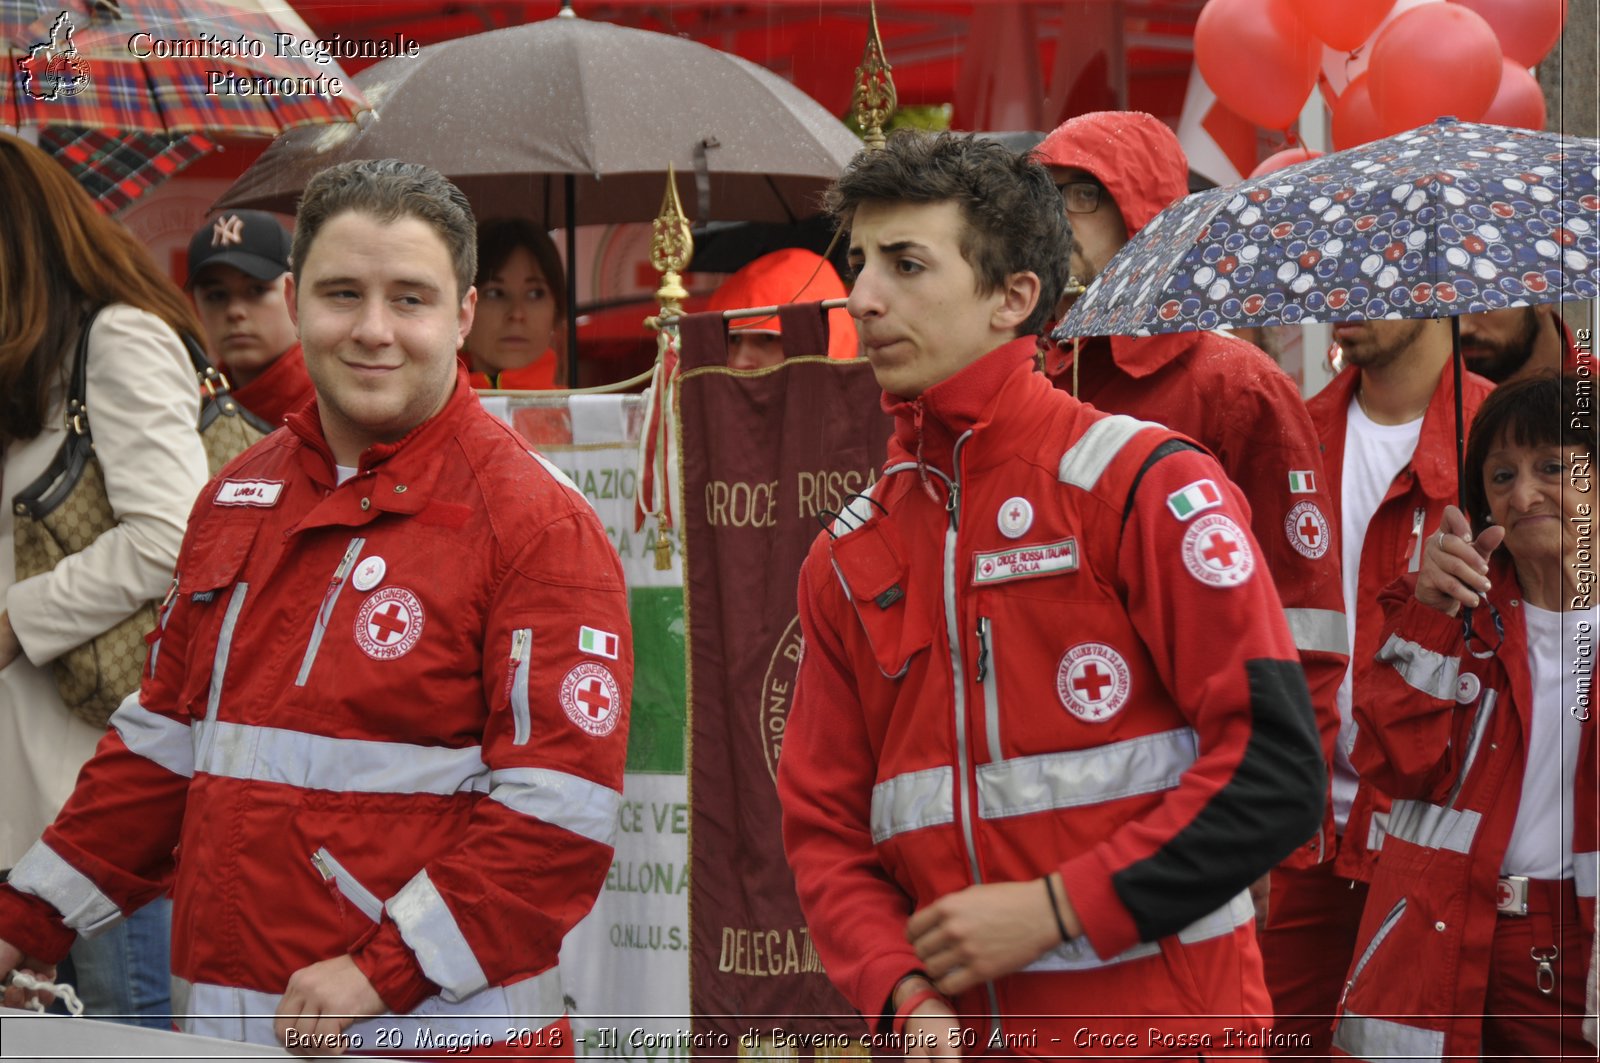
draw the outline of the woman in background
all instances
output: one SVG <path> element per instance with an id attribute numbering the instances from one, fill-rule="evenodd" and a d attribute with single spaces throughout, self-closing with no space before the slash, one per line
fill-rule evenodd
<path id="1" fill-rule="evenodd" d="M 114 626 L 148 601 L 161 599 L 170 582 L 190 508 L 207 478 L 206 456 L 196 427 L 200 404 L 196 378 L 177 331 L 202 334 L 187 300 L 128 231 L 101 213 L 65 169 L 38 148 L 0 134 L 0 201 L 21 207 L 0 212 L 0 480 L 7 504 L 0 508 L 0 867 L 10 869 L 55 817 L 103 732 L 71 714 L 62 701 L 50 670 L 53 659 Z M 86 398 L 94 447 L 117 524 L 81 552 L 66 557 L 50 571 L 19 582 L 15 578 L 15 527 L 11 499 L 43 474 L 65 439 L 64 397 L 81 329 L 89 330 Z M 93 939 L 80 939 L 59 976 L 75 985 L 89 1012 L 160 1028 L 171 1028 L 168 960 L 170 900 L 152 902 Z"/>
<path id="2" fill-rule="evenodd" d="M 1350 1056 L 1519 1059 L 1594 1053 L 1582 1039 L 1600 852 L 1596 833 L 1597 771 L 1591 683 L 1600 624 L 1595 601 L 1593 466 L 1596 440 L 1593 404 L 1574 381 L 1545 376 L 1502 385 L 1482 404 L 1472 424 L 1462 493 L 1466 514 L 1452 505 L 1425 545 L 1419 572 L 1391 583 L 1381 597 L 1387 623 L 1376 662 L 1357 676 L 1355 767 L 1394 800 L 1332 1043 Z"/>
<path id="3" fill-rule="evenodd" d="M 478 233 L 478 268 L 475 283 L 478 293 L 475 321 L 463 355 L 467 360 L 473 386 L 480 389 L 543 390 L 566 387 L 566 361 L 560 354 L 561 334 L 566 322 L 566 293 L 561 262 L 553 242 L 545 231 L 526 219 L 508 218 L 481 222 Z"/>

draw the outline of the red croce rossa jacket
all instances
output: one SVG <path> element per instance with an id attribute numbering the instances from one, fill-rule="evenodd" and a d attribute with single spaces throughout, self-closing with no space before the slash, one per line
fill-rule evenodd
<path id="1" fill-rule="evenodd" d="M 1167 335 L 1102 337 L 1046 345 L 1046 371 L 1058 386 L 1100 409 L 1162 424 L 1206 446 L 1249 502 L 1250 526 L 1283 604 L 1311 694 L 1329 770 L 1339 729 L 1337 695 L 1349 654 L 1340 577 L 1338 531 L 1316 434 L 1296 383 L 1260 349 L 1230 335 L 1213 332 L 1187 332 Z M 1188 164 L 1175 135 L 1163 124 L 1150 116 L 1106 112 L 1074 118 L 1039 145 L 1035 155 L 1048 164 L 1085 170 L 1104 186 L 1120 212 L 1130 238 L 1160 212 L 1188 194 Z M 1306 867 L 1334 857 L 1331 801 L 1321 828 L 1284 861 L 1288 867 Z"/>
<path id="2" fill-rule="evenodd" d="M 1399 576 L 1419 569 L 1423 536 L 1440 525 L 1444 507 L 1457 500 L 1453 375 L 1447 365 L 1426 410 L 1414 456 L 1395 478 L 1369 524 L 1361 548 L 1354 641 L 1352 646 L 1353 698 L 1380 645 L 1379 634 L 1384 621 L 1377 601 L 1385 586 Z M 1306 403 L 1322 445 L 1331 498 L 1329 521 L 1334 528 L 1341 527 L 1342 478 L 1348 411 L 1361 377 L 1354 367 L 1347 368 Z M 1369 880 L 1381 844 L 1389 799 L 1365 780 L 1361 781 L 1340 842 L 1337 869 L 1346 878 Z M 1494 384 L 1475 374 L 1463 373 L 1463 432 Z"/>
<path id="3" fill-rule="evenodd" d="M 355 476 L 339 486 L 313 403 L 222 471 L 198 498 L 139 693 L 123 704 L 62 813 L 0 889 L 0 937 L 45 960 L 61 957 L 75 937 L 141 905 L 172 882 L 174 1003 L 188 1032 L 273 1044 L 272 1015 L 289 975 L 316 961 L 349 954 L 393 1012 L 350 1028 L 370 1051 L 390 1029 L 389 1044 L 415 1048 L 416 1035 L 506 1038 L 504 1016 L 536 1029 L 564 1014 L 556 957 L 564 934 L 591 908 L 609 866 L 624 766 L 632 655 L 620 562 L 589 504 L 506 427 L 483 411 L 461 372 L 446 407 L 397 443 L 369 447 Z"/>
<path id="4" fill-rule="evenodd" d="M 1199 1038 L 1257 1029 L 1271 1016 L 1245 888 L 1316 828 L 1325 784 L 1308 695 L 1276 594 L 1247 529 L 1243 505 L 1211 457 L 1165 428 L 1100 413 L 1056 390 L 1032 366 L 1032 339 L 1006 344 L 910 403 L 884 399 L 897 422 L 884 477 L 815 543 L 802 570 L 799 606 L 805 646 L 779 770 L 785 843 L 813 939 L 836 986 L 870 1020 L 883 1014 L 892 986 L 920 965 L 904 934 L 914 909 L 974 883 L 1032 879 L 1058 868 L 1086 933 L 1020 971 L 955 1001 L 974 1036 L 1022 1035 L 1018 1052 L 1070 1053 L 1082 1031 L 1126 1038 L 1116 1052 L 1194 1051 Z M 1182 1048 L 1144 1044 L 1151 1026 L 1188 1040 Z"/>
<path id="5" fill-rule="evenodd" d="M 1533 704 L 1526 629 L 1514 568 L 1502 557 L 1493 563 L 1488 600 L 1499 613 L 1503 638 L 1486 607 L 1473 610 L 1473 646 L 1466 646 L 1463 622 L 1414 599 L 1415 575 L 1401 577 L 1382 593 L 1385 620 L 1377 662 L 1363 675 L 1354 710 L 1359 729 L 1352 758 L 1359 771 L 1394 799 L 1334 1034 L 1334 1049 L 1360 1058 L 1478 1059 L 1493 936 L 1496 928 L 1496 884 L 1518 812 Z M 1596 733 L 1586 681 L 1571 706 L 1540 708 L 1584 713 L 1574 796 L 1573 855 L 1581 923 L 1592 927 L 1599 860 L 1596 829 L 1597 791 Z M 1587 951 L 1559 960 L 1580 979 L 1590 960 Z"/>

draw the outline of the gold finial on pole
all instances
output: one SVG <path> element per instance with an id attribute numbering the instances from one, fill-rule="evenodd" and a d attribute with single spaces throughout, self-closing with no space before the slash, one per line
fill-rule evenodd
<path id="1" fill-rule="evenodd" d="M 852 111 L 867 147 L 874 149 L 883 147 L 885 142 L 883 128 L 897 108 L 897 96 L 892 77 L 892 69 L 885 56 L 876 14 L 876 4 L 873 0 L 870 11 L 870 26 L 861 64 L 855 71 L 855 83 L 852 95 Z"/>
<path id="2" fill-rule="evenodd" d="M 643 430 L 652 434 L 655 443 L 651 466 L 654 495 L 647 509 L 657 520 L 654 554 L 656 570 L 666 571 L 671 568 L 675 475 L 669 437 L 678 349 L 678 321 L 689 293 L 682 284 L 681 272 L 688 268 L 694 248 L 689 221 L 685 215 L 676 189 L 675 168 L 669 163 L 667 184 L 658 216 L 652 222 L 650 264 L 663 275 L 656 296 L 659 314 L 646 320 L 646 325 L 658 330 L 658 358 L 651 385 L 653 410 Z"/>
<path id="3" fill-rule="evenodd" d="M 683 211 L 676 189 L 674 167 L 669 163 L 667 186 L 658 216 L 652 222 L 651 265 L 662 273 L 661 285 L 656 294 L 662 318 L 682 314 L 682 304 L 689 294 L 682 284 L 680 273 L 688 267 L 694 248 L 689 221 Z"/>

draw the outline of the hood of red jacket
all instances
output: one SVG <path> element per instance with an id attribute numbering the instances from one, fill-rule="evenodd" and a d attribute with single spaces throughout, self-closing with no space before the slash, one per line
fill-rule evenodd
<path id="1" fill-rule="evenodd" d="M 1119 208 L 1130 237 L 1144 227 L 1156 214 L 1189 193 L 1187 158 L 1174 132 L 1151 114 L 1128 111 L 1108 111 L 1083 114 L 1060 125 L 1033 152 L 1044 165 L 1082 169 L 1095 177 L 1110 193 Z"/>

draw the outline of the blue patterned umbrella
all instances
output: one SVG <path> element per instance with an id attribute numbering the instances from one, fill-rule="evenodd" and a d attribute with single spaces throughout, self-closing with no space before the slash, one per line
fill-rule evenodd
<path id="1" fill-rule="evenodd" d="M 1600 292 L 1600 140 L 1444 120 L 1226 187 L 1193 194 L 1163 211 L 1121 249 L 1053 333 L 1055 339 L 1101 335 L 1139 335 L 1220 328 L 1395 318 L 1441 317 L 1568 299 L 1594 299 Z"/>

